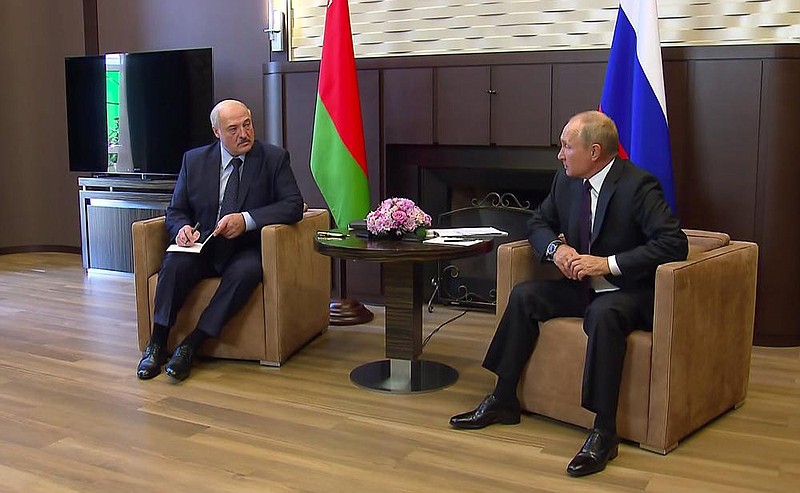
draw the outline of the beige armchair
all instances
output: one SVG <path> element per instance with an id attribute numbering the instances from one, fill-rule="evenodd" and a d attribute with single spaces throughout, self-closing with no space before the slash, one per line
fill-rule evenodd
<path id="1" fill-rule="evenodd" d="M 316 253 L 313 246 L 315 232 L 329 228 L 329 212 L 322 209 L 306 210 L 302 221 L 292 225 L 270 225 L 261 229 L 263 281 L 255 290 L 242 310 L 228 323 L 220 339 L 207 341 L 200 354 L 216 357 L 259 361 L 263 365 L 279 366 L 306 343 L 328 328 L 331 278 L 330 258 Z M 149 341 L 152 325 L 153 303 L 159 269 L 169 240 L 162 216 L 132 223 L 134 275 L 139 347 L 142 351 Z M 218 278 L 204 279 L 192 292 L 181 311 L 170 334 L 169 347 L 173 347 L 194 328 L 202 311 L 207 305 L 219 282 Z"/>
<path id="2" fill-rule="evenodd" d="M 743 403 L 748 385 L 754 317 L 758 247 L 753 243 L 731 240 L 727 234 L 685 229 L 689 242 L 688 260 L 661 265 L 656 272 L 654 332 L 634 331 L 629 337 L 620 395 L 617 425 L 620 437 L 639 443 L 641 448 L 665 454 L 677 447 L 679 441 L 719 415 Z M 518 387 L 518 395 L 524 410 L 588 428 L 592 425 L 594 414 L 581 407 L 581 389 L 586 341 L 581 318 L 557 318 L 541 324 L 541 333 Z M 503 314 L 512 286 L 536 277 L 561 275 L 554 266 L 539 264 L 527 240 L 501 245 L 498 249 L 497 322 Z"/>

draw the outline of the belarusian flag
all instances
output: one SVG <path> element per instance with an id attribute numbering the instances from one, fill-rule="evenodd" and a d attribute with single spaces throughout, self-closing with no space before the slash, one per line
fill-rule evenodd
<path id="1" fill-rule="evenodd" d="M 362 118 L 347 0 L 329 0 L 327 10 L 325 24 L 311 154 L 311 172 L 339 228 L 346 228 L 351 221 L 365 218 L 370 206 L 370 199 Z"/>

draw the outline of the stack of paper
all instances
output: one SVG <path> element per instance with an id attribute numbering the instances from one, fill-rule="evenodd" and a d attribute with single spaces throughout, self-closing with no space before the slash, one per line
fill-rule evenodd
<path id="1" fill-rule="evenodd" d="M 470 246 L 479 243 L 484 240 L 478 239 L 473 239 L 462 237 L 445 237 L 441 236 L 422 241 L 427 244 L 443 245 L 452 246 Z"/>
<path id="2" fill-rule="evenodd" d="M 452 228 L 430 229 L 435 235 L 440 237 L 457 238 L 475 237 L 498 236 L 508 236 L 507 232 L 491 227 L 465 227 L 463 228 Z"/>

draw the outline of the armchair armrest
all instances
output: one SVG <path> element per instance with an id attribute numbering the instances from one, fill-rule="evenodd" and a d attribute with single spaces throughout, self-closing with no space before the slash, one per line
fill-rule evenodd
<path id="1" fill-rule="evenodd" d="M 132 223 L 132 242 L 134 281 L 139 343 L 140 348 L 145 347 L 150 337 L 150 317 L 148 287 L 148 279 L 159 270 L 169 242 L 165 225 L 165 217 L 161 216 Z"/>
<path id="2" fill-rule="evenodd" d="M 647 446 L 660 450 L 668 450 L 676 445 L 678 440 L 720 414 L 744 401 L 748 384 L 754 319 L 758 246 L 753 243 L 735 241 L 726 246 L 693 255 L 689 260 L 660 265 L 656 274 L 648 439 Z"/>
<path id="3" fill-rule="evenodd" d="M 265 318 L 267 329 L 273 334 L 267 334 L 267 341 L 280 341 L 280 347 L 266 347 L 267 362 L 279 363 L 283 361 L 303 344 L 328 327 L 331 280 L 331 269 L 330 258 L 322 255 L 314 250 L 314 238 L 316 231 L 327 229 L 329 225 L 329 211 L 322 209 L 310 209 L 305 212 L 301 221 L 291 225 L 269 225 L 261 229 L 261 239 Z"/>
<path id="4" fill-rule="evenodd" d="M 536 279 L 556 279 L 562 276 L 555 264 L 543 264 L 538 261 L 528 240 L 519 240 L 502 244 L 497 248 L 497 288 L 496 323 L 499 323 L 507 305 L 509 296 L 514 286 L 526 281 Z"/>

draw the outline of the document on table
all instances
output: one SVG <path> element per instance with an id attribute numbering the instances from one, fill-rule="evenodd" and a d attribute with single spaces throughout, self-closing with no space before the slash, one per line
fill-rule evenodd
<path id="1" fill-rule="evenodd" d="M 458 238 L 488 236 L 508 236 L 507 232 L 491 227 L 465 227 L 463 228 L 454 228 L 432 229 L 428 230 L 433 232 L 440 237 Z"/>
<path id="2" fill-rule="evenodd" d="M 423 243 L 428 244 L 440 245 L 453 246 L 469 246 L 477 244 L 482 242 L 483 240 L 479 239 L 475 239 L 460 237 L 440 237 L 442 236 L 424 240 Z"/>

